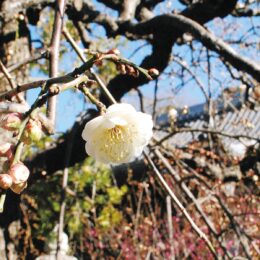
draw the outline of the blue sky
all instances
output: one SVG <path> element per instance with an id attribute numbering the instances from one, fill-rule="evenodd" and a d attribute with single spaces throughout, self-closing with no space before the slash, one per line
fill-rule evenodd
<path id="1" fill-rule="evenodd" d="M 175 63 L 171 64 L 160 77 L 158 86 L 159 106 L 163 107 L 167 104 L 174 105 L 179 107 L 201 103 L 205 101 L 204 97 L 201 91 L 195 83 L 186 72 L 182 78 L 176 76 L 180 71 L 180 66 Z M 234 80 L 231 80 L 223 66 L 217 57 L 212 59 L 214 64 L 211 68 L 214 78 L 209 82 L 207 76 L 207 70 L 206 53 L 201 53 L 201 44 L 193 41 L 193 52 L 188 45 L 175 45 L 172 52 L 173 55 L 179 56 L 189 64 L 193 58 L 200 58 L 200 63 L 204 65 L 201 67 L 191 67 L 192 71 L 197 75 L 207 90 L 209 83 L 210 83 L 214 99 L 218 96 L 221 90 L 226 87 L 237 84 Z M 70 91 L 66 91 L 58 96 L 57 119 L 57 132 L 64 132 L 73 125 L 75 118 L 81 111 L 92 105 L 85 103 L 82 94 Z M 258 24 L 256 19 L 242 19 L 240 18 L 239 23 L 234 23 L 234 19 L 230 16 L 222 20 L 217 18 L 205 25 L 221 38 L 223 38 L 228 41 L 230 36 L 237 39 L 247 32 L 247 37 L 249 37 L 249 41 L 255 41 L 256 36 L 250 36 L 251 31 L 248 31 L 252 23 Z M 143 41 L 126 42 L 124 38 L 119 39 L 124 43 L 119 48 L 123 57 L 127 58 L 139 65 L 144 57 L 151 53 L 151 47 Z M 67 52 L 63 55 L 60 64 L 61 73 L 72 71 L 74 67 L 82 64 L 75 54 L 73 50 L 69 47 Z M 172 11 L 174 8 L 180 10 L 184 7 L 176 1 L 171 0 L 158 5 L 155 12 L 159 14 Z M 140 88 L 145 98 L 145 103 L 149 112 L 149 107 L 152 103 L 155 82 L 154 81 Z M 244 48 L 235 44 L 231 45 L 242 54 L 253 58 L 257 57 L 256 50 Z M 132 91 L 123 98 L 123 102 L 128 102 L 134 104 L 137 108 L 139 104 L 136 92 Z M 106 36 L 104 30 L 101 26 L 95 25 L 90 25 L 94 32 L 93 39 Z M 99 3 L 95 3 L 99 10 L 110 15 L 117 16 L 116 12 Z M 34 39 L 40 38 L 41 30 L 34 26 L 30 26 L 32 37 Z M 35 67 L 31 73 L 32 78 L 45 78 L 46 76 Z M 38 94 L 39 90 L 31 90 L 28 94 L 28 100 L 30 104 L 34 101 Z M 108 40 L 105 45 L 103 51 L 115 47 L 114 40 Z M 178 92 L 176 90 L 183 81 L 185 86 Z M 143 47 L 133 55 L 134 51 L 141 46 Z M 62 44 L 68 45 L 64 40 Z"/>

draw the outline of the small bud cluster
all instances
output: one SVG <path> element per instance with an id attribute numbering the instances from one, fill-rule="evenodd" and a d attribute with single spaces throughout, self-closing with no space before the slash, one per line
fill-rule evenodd
<path id="1" fill-rule="evenodd" d="M 10 143 L 2 143 L 0 146 L 0 157 L 6 157 L 7 159 L 3 164 L 3 171 L 0 175 L 0 189 L 11 189 L 14 193 L 20 194 L 27 186 L 27 182 L 30 173 L 28 168 L 21 162 L 16 160 L 19 160 L 19 158 L 15 160 L 15 147 Z M 39 120 L 30 118 L 24 128 L 22 128 L 23 132 L 20 141 L 28 145 L 41 139 L 43 134 L 42 129 L 42 125 Z M 6 130 L 14 132 L 14 135 L 17 135 L 18 131 L 22 125 L 23 115 L 19 113 L 0 114 L 0 127 Z"/>
<path id="2" fill-rule="evenodd" d="M 111 49 L 105 53 L 108 54 L 112 54 L 118 56 L 120 55 L 120 51 L 118 49 L 114 48 L 112 49 Z"/>
<path id="3" fill-rule="evenodd" d="M 1 115 L 0 122 L 0 127 L 6 130 L 11 131 L 15 131 L 19 128 L 22 121 L 22 115 L 19 113 L 8 113 L 10 114 L 5 114 Z"/>
<path id="4" fill-rule="evenodd" d="M 22 135 L 21 141 L 22 141 L 26 144 L 31 144 L 32 142 L 36 142 L 40 140 L 41 139 L 43 134 L 42 129 L 42 125 L 40 121 L 36 119 L 29 119 L 29 120 L 26 125 Z M 0 127 L 6 130 L 14 132 L 17 132 L 21 126 L 23 115 L 19 113 L 11 113 L 7 114 L 2 114 L 0 117 Z M 5 149 L 6 149 L 6 153 L 10 147 L 10 144 L 3 144 L 1 145 L 0 145 L 0 156 L 4 156 L 5 155 L 1 155 L 1 153 L 5 153 Z"/>
<path id="5" fill-rule="evenodd" d="M 120 73 L 124 75 L 126 74 L 130 75 L 134 77 L 138 77 L 139 75 L 139 71 L 135 68 L 132 66 L 131 65 L 118 63 L 117 65 L 117 69 Z"/>
<path id="6" fill-rule="evenodd" d="M 9 189 L 9 188 L 14 192 L 18 194 L 20 194 L 24 189 L 27 185 L 27 181 L 30 173 L 28 168 L 21 162 L 17 162 L 17 163 L 12 164 L 8 171 L 5 173 L 0 174 L 0 188 L 5 189 Z"/>
<path id="7" fill-rule="evenodd" d="M 138 77 L 139 76 L 139 72 L 137 68 L 133 66 L 127 64 L 117 63 L 117 67 L 118 71 L 120 71 L 121 74 L 126 74 L 130 75 L 134 77 Z M 147 77 L 151 80 L 159 76 L 159 71 L 157 69 L 153 68 L 152 68 L 147 71 Z"/>
<path id="8" fill-rule="evenodd" d="M 33 142 L 38 142 L 40 139 L 41 141 L 42 135 L 43 135 L 41 122 L 38 120 L 30 119 L 27 124 L 23 133 L 21 140 L 26 144 L 30 144 Z"/>

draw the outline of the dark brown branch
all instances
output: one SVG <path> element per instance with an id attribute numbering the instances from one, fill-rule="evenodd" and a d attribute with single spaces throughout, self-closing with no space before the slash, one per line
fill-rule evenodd
<path id="1" fill-rule="evenodd" d="M 214 34 L 207 30 L 205 28 L 195 21 L 182 15 L 173 14 L 171 15 L 164 15 L 158 16 L 148 21 L 134 25 L 130 26 L 128 30 L 133 33 L 142 35 L 147 34 L 153 34 L 161 28 L 167 28 L 169 33 L 174 33 L 175 30 L 181 30 L 186 32 L 190 32 L 195 38 L 208 48 L 218 53 L 224 60 L 228 62 L 234 67 L 239 70 L 245 71 L 257 80 L 260 81 L 260 66 L 255 62 L 244 57 L 237 52 L 230 46 L 221 39 L 217 38 Z"/>
<path id="2" fill-rule="evenodd" d="M 11 89 L 15 89 L 16 88 L 16 84 L 14 80 L 7 69 L 4 65 L 0 59 L 0 69 L 3 73 L 5 76 L 11 87 Z M 23 97 L 19 95 L 17 95 L 17 98 L 19 102 L 24 103 L 25 101 Z"/>
<path id="3" fill-rule="evenodd" d="M 136 9 L 138 5 L 139 5 L 141 1 L 139 0 L 123 0 L 122 11 L 120 15 L 121 20 L 123 20 L 124 21 L 133 19 L 135 16 Z"/>
<path id="4" fill-rule="evenodd" d="M 113 18 L 106 17 L 105 21 L 107 25 L 113 23 L 115 26 L 105 26 L 108 35 L 112 34 L 113 35 L 120 34 L 137 38 L 144 37 L 149 38 L 153 48 L 152 50 L 152 54 L 146 57 L 143 61 L 140 66 L 146 68 L 154 67 L 161 72 L 167 67 L 169 63 L 173 45 L 177 40 L 186 30 L 183 30 L 182 26 L 170 28 L 168 22 L 164 23 L 164 22 L 156 24 L 160 16 L 143 23 L 136 24 L 136 25 L 129 23 L 117 24 Z M 232 11 L 237 1 L 235 0 L 230 0 L 229 3 L 220 1 L 206 0 L 207 1 L 199 2 L 190 6 L 182 12 L 182 16 L 187 16 L 201 24 L 205 23 L 216 17 L 224 17 Z M 132 89 L 149 82 L 144 78 L 136 78 L 126 75 L 120 75 L 111 80 L 108 85 L 110 92 L 112 93 L 116 100 L 120 100 L 123 95 Z M 105 97 L 102 97 L 102 101 L 107 104 Z M 142 24 L 147 24 L 148 26 L 143 27 Z M 93 22 L 99 22 L 95 20 Z"/>
<path id="5" fill-rule="evenodd" d="M 202 92 L 204 96 L 206 101 L 208 101 L 209 98 L 202 83 L 198 77 L 194 74 L 187 64 L 181 60 L 176 57 L 172 57 L 172 60 L 176 62 L 177 63 L 189 73 L 195 81 L 199 87 Z"/>
<path id="6" fill-rule="evenodd" d="M 44 51 L 39 54 L 33 55 L 31 57 L 24 60 L 20 62 L 16 63 L 12 65 L 7 68 L 9 72 L 12 72 L 28 64 L 36 61 L 40 59 L 43 59 L 48 57 L 48 51 Z M 0 78 L 1 80 L 1 76 Z"/>
<path id="7" fill-rule="evenodd" d="M 15 89 L 16 88 L 16 84 L 9 72 L 0 59 L 0 69 L 6 78 L 10 85 L 11 89 Z"/>

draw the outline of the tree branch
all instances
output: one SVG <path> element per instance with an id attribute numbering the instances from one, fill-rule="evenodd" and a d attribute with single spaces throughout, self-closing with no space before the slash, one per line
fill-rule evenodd
<path id="1" fill-rule="evenodd" d="M 170 14 L 158 16 L 148 21 L 134 25 L 130 25 L 128 29 L 130 32 L 141 35 L 154 33 L 161 28 L 167 28 L 168 33 L 173 33 L 177 30 L 181 30 L 186 32 L 190 32 L 193 36 L 205 46 L 219 54 L 221 58 L 230 63 L 234 67 L 239 70 L 245 71 L 257 80 L 260 81 L 260 66 L 255 62 L 246 58 L 241 55 L 230 46 L 222 40 L 218 38 L 212 33 L 195 21 L 182 15 L 176 14 Z"/>
<path id="2" fill-rule="evenodd" d="M 254 140 L 260 143 L 260 139 L 258 138 L 247 135 L 234 135 L 226 133 L 225 132 L 208 129 L 201 129 L 183 128 L 177 128 L 172 132 L 167 135 L 160 140 L 156 142 L 156 145 L 160 145 L 161 144 L 165 141 L 173 136 L 178 133 L 188 132 L 192 133 L 193 132 L 199 132 L 203 133 L 220 135 L 226 137 L 236 139 L 244 138 Z"/>
<path id="3" fill-rule="evenodd" d="M 57 4 L 55 12 L 55 17 L 52 36 L 50 50 L 50 77 L 56 77 L 58 76 L 59 56 L 59 52 L 60 40 L 63 22 L 64 17 L 64 13 L 66 2 L 66 0 L 57 0 Z M 56 96 L 54 96 L 49 99 L 47 109 L 47 114 L 52 122 L 54 126 L 55 124 L 56 110 Z"/>

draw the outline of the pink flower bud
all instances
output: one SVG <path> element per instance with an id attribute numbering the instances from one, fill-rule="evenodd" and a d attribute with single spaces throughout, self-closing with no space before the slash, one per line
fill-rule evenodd
<path id="1" fill-rule="evenodd" d="M 22 117 L 23 116 L 19 113 L 9 113 L 11 114 L 2 115 L 0 121 L 0 127 L 9 131 L 14 131 L 18 129 L 21 123 Z"/>
<path id="2" fill-rule="evenodd" d="M 42 129 L 41 122 L 38 120 L 34 120 L 30 119 L 26 126 L 25 130 L 22 137 L 22 141 L 27 144 L 30 144 L 31 142 L 35 142 L 39 141 L 42 137 Z"/>
<path id="3" fill-rule="evenodd" d="M 118 49 L 114 48 L 106 52 L 106 54 L 112 54 L 120 56 L 118 55 L 120 55 L 120 51 Z"/>
<path id="4" fill-rule="evenodd" d="M 27 182 L 26 181 L 18 184 L 14 184 L 9 188 L 15 193 L 20 194 L 27 186 Z"/>
<path id="5" fill-rule="evenodd" d="M 153 68 L 152 68 L 148 70 L 148 74 L 152 77 L 157 77 L 159 75 L 159 71 L 157 69 Z"/>
<path id="6" fill-rule="evenodd" d="M 0 157 L 8 157 L 10 160 L 13 156 L 13 145 L 10 143 L 4 143 L 0 144 Z"/>
<path id="7" fill-rule="evenodd" d="M 5 189 L 6 189 L 10 188 L 13 183 L 12 178 L 10 175 L 6 174 L 0 174 L 0 188 Z"/>
<path id="8" fill-rule="evenodd" d="M 8 173 L 12 178 L 14 184 L 19 184 L 27 181 L 28 178 L 30 173 L 29 170 L 23 163 L 19 162 L 11 166 Z"/>

